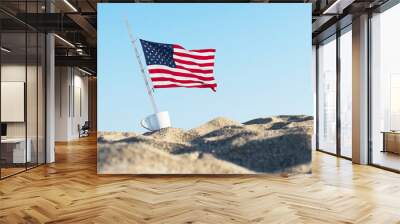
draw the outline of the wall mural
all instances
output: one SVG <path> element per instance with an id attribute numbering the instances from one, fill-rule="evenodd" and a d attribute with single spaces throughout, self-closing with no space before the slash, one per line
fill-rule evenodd
<path id="1" fill-rule="evenodd" d="M 313 133 L 313 114 L 311 59 L 311 4 L 119 4 L 103 3 L 98 5 L 98 150 L 98 174 L 252 174 L 265 173 L 282 174 L 311 173 L 311 137 Z"/>

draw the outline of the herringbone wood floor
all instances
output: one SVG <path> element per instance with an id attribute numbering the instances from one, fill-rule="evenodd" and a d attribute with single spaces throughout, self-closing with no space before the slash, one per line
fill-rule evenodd
<path id="1" fill-rule="evenodd" d="M 188 176 L 184 177 L 162 176 L 96 176 L 96 149 L 95 138 L 91 137 L 86 139 L 68 144 L 58 144 L 55 164 L 40 167 L 10 178 L 0 181 L 0 223 L 172 223 L 375 223 L 400 223 L 400 175 L 372 167 L 353 165 L 348 161 L 317 152 L 313 153 L 313 174 L 287 177 L 269 176 Z"/>

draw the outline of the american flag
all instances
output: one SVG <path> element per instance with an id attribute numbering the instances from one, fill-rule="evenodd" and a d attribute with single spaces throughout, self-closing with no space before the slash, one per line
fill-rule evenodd
<path id="1" fill-rule="evenodd" d="M 213 73 L 214 67 L 215 49 L 187 50 L 181 46 L 176 44 L 168 44 L 152 42 L 140 39 L 140 41 L 143 49 L 148 71 L 154 88 L 171 88 L 175 87 L 198 88 L 210 88 L 215 92 L 217 85 Z"/>

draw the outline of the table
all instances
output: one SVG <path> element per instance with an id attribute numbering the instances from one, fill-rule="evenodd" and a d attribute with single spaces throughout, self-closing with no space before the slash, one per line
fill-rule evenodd
<path id="1" fill-rule="evenodd" d="M 384 131 L 380 133 L 383 133 L 383 148 L 382 152 L 389 152 L 393 153 L 400 154 L 400 131 Z"/>
<path id="2" fill-rule="evenodd" d="M 16 164 L 18 163 L 22 163 L 31 162 L 31 143 L 32 143 L 30 138 L 24 139 L 26 138 L 3 138 L 5 139 L 1 139 L 2 151 L 2 157 L 6 159 L 7 162 Z M 25 139 L 27 143 L 26 152 L 25 150 Z"/>

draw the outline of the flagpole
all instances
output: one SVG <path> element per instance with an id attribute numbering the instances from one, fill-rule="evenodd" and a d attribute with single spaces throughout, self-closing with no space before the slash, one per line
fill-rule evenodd
<path id="1" fill-rule="evenodd" d="M 141 70 L 142 76 L 144 80 L 147 90 L 148 95 L 150 99 L 153 109 L 156 115 L 158 113 L 158 109 L 153 95 L 152 88 L 151 88 L 146 75 L 145 69 L 142 63 L 139 52 L 135 44 L 135 43 L 137 39 L 134 38 L 128 21 L 126 17 L 125 20 L 125 21 L 129 36 L 131 43 L 134 49 L 135 53 L 137 59 Z"/>

